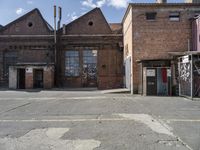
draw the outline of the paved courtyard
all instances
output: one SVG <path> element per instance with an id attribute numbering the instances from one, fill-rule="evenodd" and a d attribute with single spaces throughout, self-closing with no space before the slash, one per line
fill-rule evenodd
<path id="1" fill-rule="evenodd" d="M 48 91 L 6 91 L 0 91 L 0 150 L 66 150 L 154 150 L 200 150 L 200 101 L 192 101 L 184 98 L 176 97 L 153 97 L 133 96 L 129 94 L 105 94 L 101 91 L 66 91 L 62 90 Z"/>

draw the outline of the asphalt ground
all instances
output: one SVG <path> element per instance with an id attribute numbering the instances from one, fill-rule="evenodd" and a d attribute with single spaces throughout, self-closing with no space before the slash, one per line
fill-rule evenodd
<path id="1" fill-rule="evenodd" d="M 106 92 L 94 90 L 67 90 L 40 91 L 10 91 L 8 90 L 0 91 L 0 150 L 62 150 L 66 149 L 73 150 L 189 150 L 200 150 L 200 101 L 193 101 L 179 97 L 146 97 L 137 95 L 123 94 L 103 94 Z"/>

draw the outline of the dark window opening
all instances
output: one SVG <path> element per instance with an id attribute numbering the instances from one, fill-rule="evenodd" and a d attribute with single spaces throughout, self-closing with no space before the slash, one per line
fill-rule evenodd
<path id="1" fill-rule="evenodd" d="M 169 16 L 169 20 L 172 21 L 180 21 L 180 13 L 178 12 L 171 12 Z"/>
<path id="2" fill-rule="evenodd" d="M 28 27 L 32 27 L 33 25 L 32 21 L 31 23 L 30 21 L 28 24 Z"/>
<path id="3" fill-rule="evenodd" d="M 4 77 L 8 78 L 9 76 L 9 66 L 12 66 L 16 64 L 17 62 L 18 57 L 17 56 L 17 52 L 13 51 L 9 51 L 11 52 L 5 52 L 4 55 Z"/>
<path id="4" fill-rule="evenodd" d="M 89 26 L 93 26 L 93 22 L 91 20 L 88 24 Z"/>
<path id="5" fill-rule="evenodd" d="M 65 54 L 65 76 L 72 77 L 78 77 L 80 73 L 80 69 L 78 68 L 80 68 L 79 63 L 79 51 L 71 50 L 73 51 L 66 51 Z"/>
<path id="6" fill-rule="evenodd" d="M 155 12 L 149 12 L 147 13 L 146 14 L 146 20 L 155 20 L 156 18 L 157 13 Z"/>

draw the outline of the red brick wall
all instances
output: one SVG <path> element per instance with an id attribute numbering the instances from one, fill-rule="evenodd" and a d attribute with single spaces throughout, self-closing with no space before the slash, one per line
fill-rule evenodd
<path id="1" fill-rule="evenodd" d="M 39 14 L 39 11 L 35 9 L 35 10 L 30 13 L 22 18 L 19 19 L 13 22 L 7 26 L 6 26 L 7 28 L 0 33 L 1 36 L 1 34 L 6 35 L 47 35 L 51 34 L 51 32 L 46 25 L 46 22 L 44 21 L 43 20 Z M 30 28 L 28 25 L 31 21 L 32 25 Z"/>
<path id="2" fill-rule="evenodd" d="M 133 27 L 133 31 L 132 35 L 133 39 L 132 43 L 133 45 L 133 87 L 135 92 L 137 92 L 140 78 L 139 73 L 139 66 L 136 60 L 161 59 L 168 59 L 173 58 L 167 52 L 182 52 L 188 50 L 188 38 L 191 42 L 192 35 L 191 22 L 190 18 L 194 15 L 194 11 L 200 11 L 200 7 L 198 5 L 194 6 L 187 5 L 183 6 L 159 5 L 151 6 L 147 6 L 133 6 L 132 19 Z M 180 11 L 180 21 L 175 22 L 169 21 L 169 14 L 173 11 Z M 157 12 L 156 21 L 150 21 L 146 20 L 146 15 L 145 17 L 146 12 Z"/>
<path id="3" fill-rule="evenodd" d="M 49 89 L 54 87 L 54 68 L 50 67 L 44 67 L 43 77 L 44 81 L 44 89 Z"/>
<path id="4" fill-rule="evenodd" d="M 85 15 L 79 18 L 66 26 L 66 34 L 107 34 L 112 33 L 110 27 L 104 17 L 100 9 L 98 8 L 96 8 Z M 89 22 L 91 22 L 93 23 L 90 27 Z"/>
<path id="5" fill-rule="evenodd" d="M 100 49 L 98 50 L 97 67 L 97 78 L 98 88 L 101 89 L 105 89 L 118 88 L 123 87 L 123 52 L 116 48 L 117 49 L 108 48 L 104 48 L 106 49 Z M 61 63 L 61 69 L 59 81 L 61 86 L 68 87 L 83 87 L 82 79 L 82 75 L 80 71 L 80 77 L 69 77 L 65 76 L 65 51 L 62 52 Z M 76 49 L 79 50 L 79 54 L 81 55 L 81 51 L 85 49 L 83 47 L 80 49 Z M 81 61 L 80 62 L 80 66 L 82 66 Z"/>
<path id="6" fill-rule="evenodd" d="M 33 73 L 27 73 L 26 71 L 25 78 L 25 88 L 28 89 L 32 89 L 33 87 Z"/>

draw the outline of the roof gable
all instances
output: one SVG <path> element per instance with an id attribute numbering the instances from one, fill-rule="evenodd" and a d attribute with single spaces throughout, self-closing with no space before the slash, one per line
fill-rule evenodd
<path id="1" fill-rule="evenodd" d="M 0 29 L 0 34 L 7 35 L 46 35 L 51 34 L 52 30 L 52 27 L 45 21 L 40 12 L 38 9 L 35 9 L 33 10 L 19 18 L 3 27 L 4 28 Z"/>
<path id="2" fill-rule="evenodd" d="M 102 12 L 99 8 L 96 8 L 92 10 L 79 18 L 70 23 L 66 26 L 66 34 L 111 34 L 112 32 L 109 25 L 106 20 Z"/>

